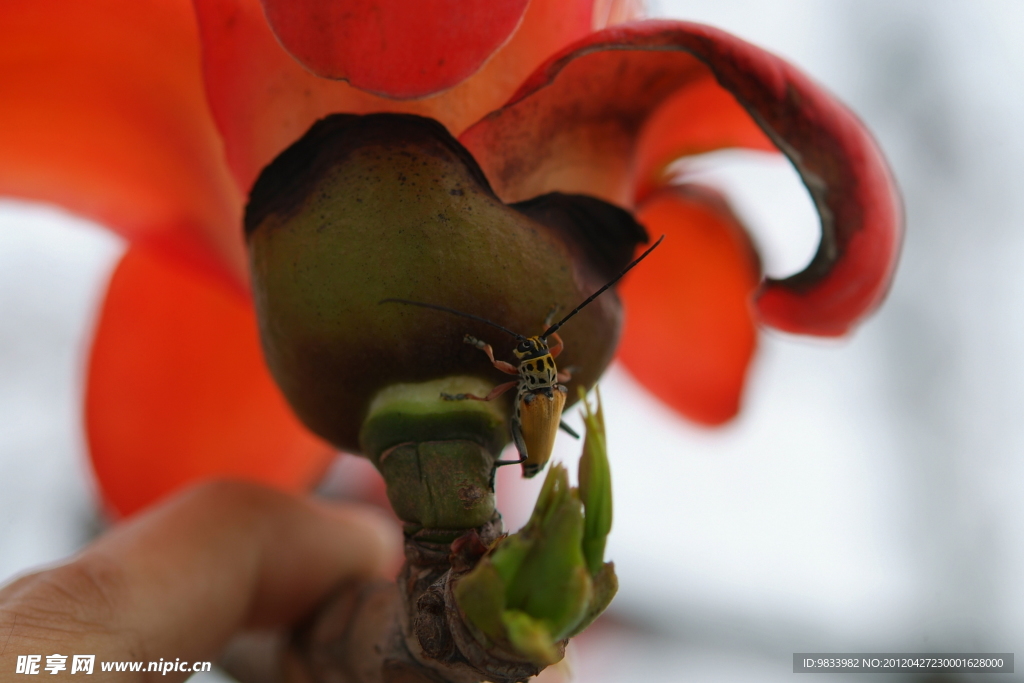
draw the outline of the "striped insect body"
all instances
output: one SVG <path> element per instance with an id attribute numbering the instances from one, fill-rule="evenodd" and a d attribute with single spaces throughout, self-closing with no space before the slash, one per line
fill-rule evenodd
<path id="1" fill-rule="evenodd" d="M 520 456 L 519 460 L 496 461 L 495 466 L 521 464 L 524 478 L 533 477 L 544 468 L 550 458 L 558 428 L 563 429 L 575 437 L 580 437 L 560 419 L 566 402 L 567 389 L 562 383 L 571 380 L 571 374 L 566 370 L 559 371 L 554 361 L 563 349 L 563 343 L 557 332 L 560 327 L 610 287 L 654 250 L 663 241 L 663 237 L 628 265 L 616 276 L 556 323 L 545 322 L 547 329 L 538 336 L 526 337 L 484 318 L 444 306 L 411 300 L 394 298 L 384 299 L 378 303 L 398 303 L 438 310 L 488 324 L 515 337 L 519 342 L 513 351 L 519 365 L 496 359 L 490 344 L 469 335 L 465 335 L 464 342 L 483 351 L 496 369 L 517 378 L 494 387 L 485 397 L 471 394 L 440 394 L 444 400 L 493 400 L 516 387 L 514 410 L 510 423 L 511 436 Z"/>
<path id="2" fill-rule="evenodd" d="M 535 476 L 544 466 L 550 457 L 557 431 L 562 424 L 561 416 L 567 395 L 567 388 L 558 382 L 570 380 L 570 374 L 566 371 L 558 372 L 554 359 L 562 349 L 562 343 L 556 332 L 550 335 L 555 347 L 549 347 L 547 340 L 541 337 L 534 337 L 521 341 L 513 351 L 519 362 L 517 370 L 519 378 L 512 422 L 512 435 L 521 459 L 523 476 L 529 478 Z"/>

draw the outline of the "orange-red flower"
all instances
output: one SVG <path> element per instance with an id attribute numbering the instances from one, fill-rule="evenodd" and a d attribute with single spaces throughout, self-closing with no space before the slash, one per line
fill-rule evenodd
<path id="1" fill-rule="evenodd" d="M 756 339 L 755 320 L 787 331 L 828 336 L 843 334 L 882 300 L 894 266 L 902 233 L 899 202 L 885 160 L 855 116 L 791 65 L 734 37 L 706 26 L 670 21 L 629 22 L 635 9 L 615 0 L 349 0 L 194 0 L 96 0 L 87 4 L 13 0 L 0 5 L 0 193 L 59 203 L 127 237 L 130 247 L 114 273 L 96 330 L 89 366 L 86 421 L 92 459 L 105 497 L 121 513 L 129 513 L 190 480 L 217 474 L 243 476 L 293 490 L 310 485 L 328 462 L 329 449 L 296 423 L 262 363 L 248 292 L 240 215 L 246 194 L 262 168 L 320 117 L 333 112 L 409 111 L 440 120 L 474 154 L 500 197 L 509 203 L 556 190 L 590 194 L 633 210 L 653 234 L 668 234 L 661 253 L 619 289 L 630 312 L 619 358 L 652 391 L 688 417 L 714 425 L 733 416 Z M 762 280 L 755 255 L 739 222 L 719 197 L 698 187 L 669 185 L 665 167 L 679 157 L 727 147 L 783 151 L 806 183 L 822 219 L 822 246 L 806 271 L 782 281 Z"/>

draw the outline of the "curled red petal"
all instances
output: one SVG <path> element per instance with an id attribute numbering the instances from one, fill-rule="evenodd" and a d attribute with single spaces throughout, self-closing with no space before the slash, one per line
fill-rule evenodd
<path id="1" fill-rule="evenodd" d="M 304 68 L 284 50 L 271 31 L 258 0 L 194 0 L 203 46 L 203 67 L 209 103 L 223 138 L 228 160 L 239 186 L 247 191 L 265 166 L 309 129 L 315 121 L 331 113 L 408 112 L 436 118 L 456 134 L 505 102 L 534 69 L 553 53 L 590 32 L 593 18 L 591 0 L 531 0 L 521 23 L 509 41 L 496 52 L 477 73 L 455 87 L 427 99 L 402 101 L 380 97 L 342 82 L 320 78 Z"/>
<path id="2" fill-rule="evenodd" d="M 616 50 L 612 37 L 630 33 L 623 26 L 599 32 L 570 48 L 565 55 L 543 65 L 505 106 L 487 116 L 460 135 L 460 140 L 477 159 L 499 197 L 508 202 L 520 201 L 553 191 L 588 194 L 625 207 L 634 205 L 633 169 L 638 137 L 647 119 L 672 96 L 711 77 L 701 61 L 680 50 Z"/>
<path id="3" fill-rule="evenodd" d="M 247 270 L 240 230 L 241 199 L 224 162 L 222 148 L 203 91 L 198 34 L 189 0 L 97 0 L 88 3 L 3 0 L 0 7 L 0 193 L 57 203 L 114 229 L 125 237 L 242 281 Z"/>
<path id="4" fill-rule="evenodd" d="M 678 91 L 659 106 L 643 124 L 638 135 L 633 169 L 635 201 L 640 202 L 648 195 L 666 182 L 667 167 L 679 158 L 727 148 L 738 148 L 774 152 L 778 150 L 746 111 L 740 107 L 733 96 L 725 90 L 712 78 L 704 78 Z"/>
<path id="5" fill-rule="evenodd" d="M 766 282 L 757 303 L 762 320 L 783 330 L 807 334 L 832 335 L 842 334 L 880 302 L 889 286 L 903 232 L 900 201 L 886 162 L 870 135 L 851 112 L 786 61 L 717 29 L 684 22 L 648 21 L 609 28 L 574 44 L 539 68 L 506 105 L 467 130 L 460 139 L 474 154 L 501 197 L 512 202 L 554 190 L 592 194 L 631 207 L 637 192 L 650 192 L 649 176 L 638 176 L 663 162 L 638 155 L 638 137 L 662 107 L 670 107 L 689 90 L 708 88 L 711 77 L 738 103 L 731 113 L 720 98 L 719 103 L 731 117 L 740 105 L 797 168 L 822 218 L 822 245 L 808 269 L 786 280 Z M 667 146 L 682 149 L 692 142 L 701 147 L 702 128 L 695 126 L 691 140 L 681 128 Z M 750 144 L 749 125 L 731 138 L 724 136 L 720 144 Z"/>
<path id="6" fill-rule="evenodd" d="M 194 481 L 216 477 L 244 478 L 297 493 L 314 483 L 330 458 L 330 448 L 310 435 L 292 414 L 266 368 L 259 345 L 254 313 L 247 298 L 221 281 L 140 249 L 130 249 L 114 272 L 98 324 L 89 362 L 86 401 L 86 426 L 92 460 L 104 498 L 118 514 L 129 514 Z"/>
<path id="7" fill-rule="evenodd" d="M 453 87 L 473 74 L 510 36 L 521 20 L 529 0 L 348 0 L 344 3 L 325 0 L 261 0 L 267 18 L 275 34 L 289 53 L 316 75 L 326 78 L 346 80 L 354 86 L 383 96 L 399 99 L 419 98 Z"/>
<path id="8" fill-rule="evenodd" d="M 692 186 L 661 189 L 641 205 L 636 216 L 652 235 L 667 235 L 661 246 L 618 287 L 626 309 L 626 322 L 618 358 L 652 393 L 690 419 L 711 425 L 723 423 L 737 414 L 747 369 L 756 346 L 756 328 L 752 315 L 752 297 L 760 279 L 759 264 L 746 233 L 725 202 L 710 190 Z"/>

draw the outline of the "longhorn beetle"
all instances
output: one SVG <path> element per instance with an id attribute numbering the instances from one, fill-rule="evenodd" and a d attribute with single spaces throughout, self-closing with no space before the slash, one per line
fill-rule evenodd
<path id="1" fill-rule="evenodd" d="M 520 342 L 513 351 L 519 363 L 518 368 L 507 362 L 495 359 L 491 345 L 467 334 L 463 341 L 485 352 L 493 367 L 505 373 L 519 376 L 516 380 L 497 385 L 484 397 L 468 394 L 440 394 L 444 400 L 472 400 L 491 401 L 517 386 L 514 414 L 511 423 L 511 434 L 520 456 L 519 460 L 497 460 L 496 465 L 522 464 L 523 477 L 534 477 L 546 464 L 552 452 L 556 431 L 560 427 L 575 437 L 580 437 L 560 419 L 566 399 L 567 388 L 559 382 L 568 382 L 572 375 L 568 370 L 558 371 L 554 361 L 564 348 L 557 330 L 614 284 L 655 249 L 664 240 L 664 234 L 655 243 L 608 282 L 555 324 L 549 323 L 558 309 L 552 310 L 544 324 L 548 327 L 540 335 L 528 338 L 487 319 L 444 306 L 399 298 L 386 298 L 377 303 L 399 303 L 442 311 L 487 324 L 508 333 Z"/>

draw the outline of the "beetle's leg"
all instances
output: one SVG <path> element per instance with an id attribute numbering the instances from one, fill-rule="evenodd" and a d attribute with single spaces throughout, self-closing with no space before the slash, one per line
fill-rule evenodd
<path id="1" fill-rule="evenodd" d="M 514 443 L 520 455 L 519 460 L 499 460 L 495 461 L 495 467 L 510 465 L 520 464 L 524 462 L 528 459 L 528 453 L 522 433 L 522 429 L 519 420 L 513 418 L 511 425 L 511 431 Z"/>
<path id="2" fill-rule="evenodd" d="M 518 375 L 518 371 L 516 367 L 504 361 L 499 361 L 494 358 L 492 346 L 468 334 L 464 338 L 464 343 L 471 345 L 485 352 L 494 367 L 503 372 L 514 375 Z"/>
<path id="3" fill-rule="evenodd" d="M 450 394 L 443 392 L 440 395 L 442 399 L 449 401 L 474 400 L 485 401 L 489 401 L 493 400 L 518 384 L 518 380 L 499 385 L 495 387 L 484 397 L 480 397 L 473 394 L 459 393 L 461 394 Z"/>
<path id="4" fill-rule="evenodd" d="M 564 345 L 563 341 L 560 337 L 557 332 L 550 334 L 549 339 L 553 341 L 549 346 L 549 352 L 552 358 L 556 358 L 563 351 Z"/>
<path id="5" fill-rule="evenodd" d="M 560 382 L 568 382 L 572 379 L 573 373 L 577 370 L 576 366 L 569 366 L 559 370 L 557 374 L 557 380 Z"/>
<path id="6" fill-rule="evenodd" d="M 560 420 L 559 427 L 564 431 L 576 439 L 580 439 L 580 435 L 563 421 Z"/>

